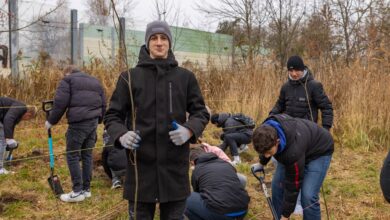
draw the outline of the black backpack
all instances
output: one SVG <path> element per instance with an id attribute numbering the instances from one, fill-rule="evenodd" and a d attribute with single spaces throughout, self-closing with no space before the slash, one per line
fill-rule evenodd
<path id="1" fill-rule="evenodd" d="M 232 117 L 234 120 L 241 122 L 244 126 L 245 125 L 246 128 L 250 129 L 254 129 L 255 127 L 255 122 L 252 118 L 245 115 L 241 113 L 236 113 L 238 114 L 233 114 Z"/>

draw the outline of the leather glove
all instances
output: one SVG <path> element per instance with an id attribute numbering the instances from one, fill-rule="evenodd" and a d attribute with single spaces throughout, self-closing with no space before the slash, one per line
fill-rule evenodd
<path id="1" fill-rule="evenodd" d="M 53 126 L 50 122 L 46 121 L 45 122 L 45 128 L 48 130 Z"/>
<path id="2" fill-rule="evenodd" d="M 264 170 L 263 164 L 262 166 L 260 163 L 255 163 L 257 164 L 252 164 L 251 167 L 252 172 L 256 172 L 254 173 L 259 172 L 260 172 Z"/>
<path id="3" fill-rule="evenodd" d="M 169 132 L 170 139 L 171 139 L 173 143 L 177 146 L 179 146 L 183 144 L 189 140 L 192 136 L 193 135 L 191 131 L 187 128 L 179 124 L 177 124 L 177 129 Z"/>
<path id="4" fill-rule="evenodd" d="M 16 149 L 18 146 L 18 144 L 15 139 L 6 139 L 7 148 L 10 149 Z"/>
<path id="5" fill-rule="evenodd" d="M 131 150 L 136 149 L 140 146 L 139 144 L 141 140 L 141 138 L 138 133 L 140 132 L 129 131 L 127 132 L 119 138 L 119 141 L 124 148 L 129 149 Z"/>

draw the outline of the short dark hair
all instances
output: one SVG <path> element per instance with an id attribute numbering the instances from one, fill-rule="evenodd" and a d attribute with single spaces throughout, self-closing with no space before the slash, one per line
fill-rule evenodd
<path id="1" fill-rule="evenodd" d="M 262 125 L 255 129 L 253 133 L 252 139 L 254 148 L 259 154 L 263 154 L 270 150 L 276 143 L 278 137 L 276 129 L 268 125 Z"/>
<path id="2" fill-rule="evenodd" d="M 194 161 L 195 162 L 198 158 L 200 155 L 205 153 L 205 150 L 202 148 L 204 147 L 202 147 L 198 145 L 199 146 L 195 146 L 190 149 L 190 153 L 189 158 L 190 161 Z"/>

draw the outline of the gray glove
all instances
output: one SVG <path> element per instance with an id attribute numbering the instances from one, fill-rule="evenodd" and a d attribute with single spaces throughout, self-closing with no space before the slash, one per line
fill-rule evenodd
<path id="1" fill-rule="evenodd" d="M 15 139 L 6 139 L 7 148 L 10 149 L 16 149 L 18 146 L 18 144 Z"/>
<path id="2" fill-rule="evenodd" d="M 183 144 L 189 140 L 192 136 L 193 135 L 191 131 L 187 128 L 179 124 L 175 124 L 177 125 L 177 129 L 169 132 L 170 139 L 171 139 L 173 143 L 177 146 L 179 146 Z"/>
<path id="3" fill-rule="evenodd" d="M 255 163 L 257 164 L 252 164 L 251 167 L 252 172 L 256 173 L 257 172 L 262 172 L 264 169 L 263 165 L 259 164 L 261 163 Z"/>
<path id="4" fill-rule="evenodd" d="M 124 148 L 129 149 L 131 150 L 136 149 L 140 146 L 139 144 L 141 140 L 141 138 L 138 133 L 137 133 L 133 131 L 129 131 L 127 132 L 119 138 L 119 141 Z"/>
<path id="5" fill-rule="evenodd" d="M 45 122 L 45 128 L 48 130 L 53 126 L 50 122 L 46 121 Z"/>

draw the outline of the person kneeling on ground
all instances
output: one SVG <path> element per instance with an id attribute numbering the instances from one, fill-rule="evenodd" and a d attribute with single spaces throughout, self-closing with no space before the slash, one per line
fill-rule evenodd
<path id="1" fill-rule="evenodd" d="M 247 212 L 250 199 L 247 192 L 241 184 L 236 174 L 235 168 L 225 161 L 219 158 L 213 153 L 206 153 L 201 150 L 192 149 L 190 153 L 190 161 L 196 166 L 192 173 L 191 182 L 193 191 L 187 200 L 185 214 L 190 220 L 215 219 L 223 220 L 236 219 L 243 219 Z"/>
<path id="2" fill-rule="evenodd" d="M 103 134 L 103 139 L 104 147 L 102 153 L 102 164 L 105 172 L 108 176 L 111 179 L 112 183 L 111 189 L 114 189 L 122 187 L 122 177 L 125 177 L 127 159 L 126 154 L 125 148 L 121 148 L 115 147 L 110 138 L 106 130 L 105 130 Z"/>
<path id="3" fill-rule="evenodd" d="M 221 135 L 221 140 L 224 142 L 219 146 L 224 152 L 228 146 L 232 155 L 234 159 L 232 163 L 235 165 L 242 162 L 239 156 L 240 153 L 248 149 L 248 145 L 251 141 L 252 133 L 255 126 L 254 120 L 249 117 L 242 114 L 218 113 L 220 114 L 213 114 L 211 117 L 211 123 L 223 128 L 223 132 Z"/>
<path id="4" fill-rule="evenodd" d="M 295 207 L 299 192 L 301 189 L 301 200 L 303 208 L 303 219 L 307 219 L 314 220 L 321 219 L 321 214 L 319 198 L 319 190 L 324 180 L 329 167 L 334 149 L 334 142 L 330 132 L 313 122 L 305 119 L 293 118 L 286 114 L 272 115 L 260 126 L 256 128 L 253 134 L 253 143 L 255 150 L 260 154 L 260 164 L 253 165 L 251 169 L 259 170 L 270 161 L 272 155 L 278 162 L 277 170 L 272 181 L 272 202 L 275 208 L 277 215 L 283 220 L 288 219 L 293 212 Z"/>

